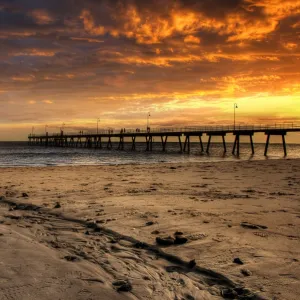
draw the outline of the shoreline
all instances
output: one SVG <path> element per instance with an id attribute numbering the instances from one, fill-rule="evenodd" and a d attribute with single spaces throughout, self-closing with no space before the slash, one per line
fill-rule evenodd
<path id="1" fill-rule="evenodd" d="M 78 168 L 82 167 L 95 168 L 104 167 L 127 166 L 143 166 L 147 165 L 156 166 L 161 166 L 165 164 L 168 165 L 172 164 L 176 165 L 201 164 L 210 164 L 231 163 L 235 163 L 256 162 L 279 161 L 300 161 L 300 158 L 296 157 L 295 158 L 291 157 L 267 157 L 260 159 L 241 159 L 233 156 L 233 159 L 225 159 L 227 160 L 222 159 L 218 160 L 218 158 L 208 161 L 197 161 L 193 162 L 189 161 L 181 162 L 173 162 L 161 161 L 163 162 L 131 163 L 99 164 L 81 164 L 75 165 L 77 164 L 54 165 L 50 164 L 46 165 L 27 165 L 5 166 L 0 166 L 0 170 L 19 168 L 17 169 L 35 168 L 45 169 L 54 168 L 72 168 L 70 167 Z"/>

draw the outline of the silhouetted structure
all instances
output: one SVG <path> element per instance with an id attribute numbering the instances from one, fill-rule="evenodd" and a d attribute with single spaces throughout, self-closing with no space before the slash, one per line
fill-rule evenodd
<path id="1" fill-rule="evenodd" d="M 178 137 L 180 152 L 190 152 L 190 137 L 199 137 L 201 151 L 204 151 L 202 139 L 203 134 L 208 135 L 208 140 L 206 152 L 209 153 L 212 137 L 222 137 L 224 153 L 227 151 L 225 138 L 227 134 L 233 134 L 235 138 L 232 154 L 240 155 L 240 136 L 249 136 L 252 154 L 255 152 L 253 140 L 254 133 L 265 133 L 267 137 L 264 156 L 266 156 L 268 152 L 270 137 L 281 135 L 282 139 L 284 154 L 287 155 L 287 150 L 285 141 L 285 137 L 288 132 L 300 132 L 300 125 L 290 124 L 278 124 L 274 126 L 235 126 L 235 129 L 231 126 L 215 126 L 195 127 L 173 128 L 159 128 L 153 129 L 147 128 L 146 130 L 136 129 L 115 131 L 111 129 L 107 130 L 98 130 L 98 134 L 90 133 L 83 133 L 81 130 L 79 134 L 59 132 L 61 133 L 49 135 L 48 133 L 41 135 L 30 134 L 28 137 L 30 145 L 36 145 L 62 147 L 76 147 L 97 148 L 102 149 L 105 140 L 107 149 L 113 149 L 112 138 L 116 138 L 119 142 L 117 150 L 124 150 L 125 138 L 131 138 L 131 150 L 136 150 L 136 137 L 145 139 L 146 146 L 145 151 L 152 151 L 153 142 L 153 138 L 157 137 L 161 139 L 162 151 L 166 151 L 168 137 Z M 182 146 L 182 138 L 184 138 L 184 143 Z"/>

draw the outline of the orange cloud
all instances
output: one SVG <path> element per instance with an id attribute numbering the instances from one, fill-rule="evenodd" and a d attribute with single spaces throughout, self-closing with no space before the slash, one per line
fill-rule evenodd
<path id="1" fill-rule="evenodd" d="M 104 41 L 102 40 L 90 38 L 80 37 L 72 37 L 70 38 L 71 40 L 82 41 L 92 43 L 103 43 Z"/>
<path id="2" fill-rule="evenodd" d="M 246 11 L 250 11 L 254 6 L 265 10 L 266 16 L 263 18 L 250 18 L 247 14 L 240 11 L 230 13 L 221 20 L 206 16 L 201 11 L 183 10 L 175 5 L 169 11 L 168 15 L 162 15 L 155 13 L 151 14 L 139 11 L 136 7 L 132 5 L 126 8 L 111 17 L 118 20 L 118 23 L 105 28 L 100 25 L 96 25 L 91 12 L 87 10 L 83 10 L 81 14 L 85 30 L 91 34 L 98 35 L 102 35 L 108 32 L 113 36 L 117 37 L 122 35 L 136 40 L 138 44 L 155 44 L 171 37 L 178 33 L 185 36 L 184 39 L 186 43 L 200 43 L 200 39 L 192 34 L 201 30 L 215 32 L 220 35 L 228 35 L 228 42 L 248 40 L 260 40 L 266 38 L 269 34 L 275 30 L 281 20 L 288 16 L 297 14 L 300 10 L 300 0 L 288 0 L 283 2 L 278 0 L 249 0 L 244 5 Z"/>
<path id="3" fill-rule="evenodd" d="M 235 13 L 228 15 L 226 22 L 229 24 L 224 28 L 224 33 L 233 35 L 227 40 L 231 41 L 244 40 L 260 40 L 266 38 L 268 34 L 269 34 L 275 30 L 281 20 L 289 16 L 296 15 L 300 12 L 300 0 L 284 0 L 286 1 L 278 0 L 248 0 L 248 8 L 251 12 L 251 7 L 255 7 L 262 8 L 265 13 L 265 18 L 261 20 L 260 19 L 256 20 L 249 19 L 242 15 Z"/>
<path id="4" fill-rule="evenodd" d="M 245 19 L 242 15 L 236 14 L 230 14 L 227 18 L 225 27 L 219 31 L 219 34 L 223 34 L 230 35 L 228 39 L 229 43 L 230 42 L 245 40 L 259 40 L 263 39 L 270 33 L 275 30 L 278 23 L 278 20 L 270 18 L 266 20 L 249 20 Z"/>
<path id="5" fill-rule="evenodd" d="M 30 82 L 34 80 L 35 78 L 35 76 L 33 75 L 29 75 L 27 76 L 14 76 L 10 78 L 14 81 L 25 82 Z"/>
<path id="6" fill-rule="evenodd" d="M 253 53 L 237 54 L 216 53 L 208 52 L 204 52 L 198 55 L 186 53 L 188 54 L 181 54 L 168 56 L 166 55 L 161 55 L 154 57 L 150 57 L 134 55 L 120 55 L 117 57 L 113 57 L 110 59 L 106 59 L 109 61 L 119 62 L 124 64 L 141 65 L 154 65 L 160 67 L 170 67 L 177 63 L 186 64 L 203 61 L 208 61 L 213 63 L 217 63 L 222 60 L 241 61 L 278 61 L 281 59 L 277 56 L 273 55 L 262 55 Z"/>
<path id="7" fill-rule="evenodd" d="M 260 76 L 239 76 L 235 77 L 231 76 L 227 76 L 220 78 L 211 78 L 214 79 L 216 81 L 220 79 L 225 82 L 230 82 L 234 81 L 239 82 L 249 82 L 260 81 L 258 82 L 265 81 L 271 81 L 280 80 L 281 78 L 280 76 L 276 75 L 262 75 Z"/>
<path id="8" fill-rule="evenodd" d="M 16 56 L 40 56 L 51 57 L 55 55 L 56 53 L 55 51 L 45 50 L 32 49 L 21 52 L 14 53 L 11 55 Z"/>
<path id="9" fill-rule="evenodd" d="M 43 100 L 42 102 L 46 104 L 53 104 L 53 101 L 49 100 Z"/>
<path id="10" fill-rule="evenodd" d="M 41 25 L 45 25 L 53 23 L 56 20 L 52 17 L 51 17 L 49 13 L 45 10 L 39 9 L 35 9 L 37 10 L 33 10 L 30 14 L 35 20 L 37 24 Z"/>
<path id="11" fill-rule="evenodd" d="M 177 31 L 180 32 L 192 33 L 196 29 L 197 19 L 197 15 L 193 13 L 184 14 L 180 13 L 175 13 L 169 18 L 163 18 L 155 14 L 149 15 L 144 15 L 137 10 L 133 5 L 117 15 L 119 16 L 112 16 L 118 19 L 121 24 L 119 27 L 110 27 L 104 28 L 104 26 L 96 26 L 92 14 L 87 10 L 83 10 L 80 17 L 83 21 L 85 30 L 91 34 L 96 35 L 102 35 L 108 32 L 115 37 L 122 35 L 128 38 L 133 38 L 140 44 L 152 44 L 159 43 L 163 40 L 174 35 Z"/>
<path id="12" fill-rule="evenodd" d="M 185 37 L 184 40 L 185 43 L 200 44 L 200 38 L 196 37 L 192 35 L 189 35 Z"/>
<path id="13" fill-rule="evenodd" d="M 71 73 L 48 75 L 44 76 L 43 79 L 46 80 L 53 81 L 58 80 L 62 81 L 60 80 L 66 79 L 70 80 L 76 78 L 80 78 L 93 76 L 96 74 L 93 72 L 82 72 L 77 74 L 75 73 Z"/>
<path id="14" fill-rule="evenodd" d="M 104 26 L 95 26 L 94 20 L 91 14 L 88 10 L 83 10 L 79 18 L 83 20 L 84 27 L 86 31 L 94 35 L 102 35 L 106 33 Z"/>
<path id="15" fill-rule="evenodd" d="M 296 50 L 298 48 L 298 44 L 297 44 L 293 42 L 286 42 L 288 43 L 283 43 L 283 47 L 287 49 L 288 50 Z"/>
<path id="16" fill-rule="evenodd" d="M 10 37 L 11 38 L 15 37 L 20 38 L 24 38 L 29 37 L 35 34 L 35 33 L 27 31 L 19 31 L 21 32 L 17 31 L 8 32 L 2 31 L 4 32 L 0 33 L 0 37 L 1 39 L 5 39 Z"/>
<path id="17" fill-rule="evenodd" d="M 150 58 L 139 56 L 124 56 L 120 58 L 115 59 L 121 63 L 127 64 L 144 65 L 153 65 L 161 67 L 170 67 L 175 63 L 189 63 L 195 61 L 200 61 L 204 59 L 199 56 L 190 54 L 190 55 L 167 56 L 165 56 L 161 55 L 156 57 Z"/>
<path id="18" fill-rule="evenodd" d="M 211 80 L 216 83 L 219 89 L 223 90 L 224 93 L 232 94 L 237 92 L 241 93 L 245 93 L 249 91 L 255 89 L 253 90 L 259 89 L 263 86 L 267 84 L 269 85 L 273 82 L 280 82 L 281 78 L 280 76 L 276 75 L 263 75 L 257 76 L 249 75 L 243 76 L 245 75 L 241 75 L 239 76 L 224 76 L 220 78 L 221 77 L 212 77 Z"/>
<path id="19" fill-rule="evenodd" d="M 294 28 L 300 28 L 300 21 L 297 22 L 290 27 Z"/>

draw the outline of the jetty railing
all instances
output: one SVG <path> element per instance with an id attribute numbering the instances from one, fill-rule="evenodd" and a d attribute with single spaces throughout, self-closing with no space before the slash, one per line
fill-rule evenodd
<path id="1" fill-rule="evenodd" d="M 64 131 L 64 135 L 92 135 L 99 134 L 97 135 L 105 134 L 109 134 L 113 135 L 123 133 L 123 134 L 150 133 L 174 133 L 179 132 L 183 133 L 188 132 L 201 132 L 205 133 L 214 132 L 226 132 L 228 133 L 236 131 L 250 131 L 263 132 L 267 130 L 285 130 L 291 131 L 295 130 L 300 129 L 300 124 L 294 123 L 276 123 L 274 124 L 269 124 L 247 125 L 235 125 L 237 126 L 229 125 L 215 125 L 195 126 L 173 127 L 153 127 L 149 129 L 131 128 L 127 129 L 125 128 L 117 129 L 113 128 L 107 129 L 99 129 L 98 132 L 89 130 L 79 132 L 74 130 L 68 132 Z M 43 133 L 37 134 L 29 134 L 29 137 L 43 136 Z M 60 136 L 62 133 L 53 133 L 49 135 L 56 136 Z"/>

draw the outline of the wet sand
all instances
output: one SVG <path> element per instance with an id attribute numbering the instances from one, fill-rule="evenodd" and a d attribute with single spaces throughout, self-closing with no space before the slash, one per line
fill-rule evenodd
<path id="1" fill-rule="evenodd" d="M 0 299 L 220 299 L 224 298 L 247 299 L 298 299 L 300 291 L 300 160 L 268 160 L 264 161 L 139 165 L 62 167 L 32 168 L 1 168 L 0 207 Z"/>

